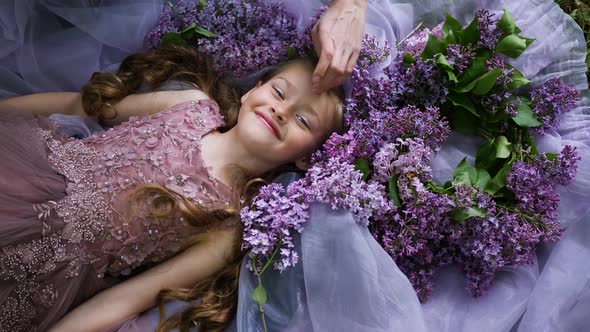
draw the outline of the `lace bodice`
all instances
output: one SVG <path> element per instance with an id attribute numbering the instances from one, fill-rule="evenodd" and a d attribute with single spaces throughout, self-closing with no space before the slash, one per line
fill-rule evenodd
<path id="1" fill-rule="evenodd" d="M 57 246 L 54 257 L 46 257 L 44 265 L 45 270 L 60 261 L 69 261 L 68 276 L 76 275 L 81 264 L 92 264 L 100 277 L 107 273 L 115 276 L 128 274 L 136 267 L 161 261 L 178 252 L 186 239 L 199 231 L 185 222 L 177 210 L 169 218 L 152 218 L 146 216 L 150 201 L 137 205 L 139 214 L 131 216 L 125 212 L 129 204 L 129 195 L 137 185 L 145 183 L 162 185 L 167 189 L 181 194 L 195 203 L 208 208 L 220 208 L 231 204 L 230 188 L 212 177 L 200 156 L 201 137 L 224 123 L 217 106 L 212 100 L 200 100 L 181 103 L 164 111 L 144 117 L 131 117 L 128 121 L 105 132 L 99 132 L 83 140 L 67 139 L 50 130 L 38 129 L 50 149 L 49 161 L 58 172 L 64 175 L 68 183 L 65 198 L 57 202 L 47 202 L 36 206 L 40 218 L 44 223 L 44 237 L 31 250 L 44 245 Z M 49 218 L 55 213 L 59 218 Z"/>

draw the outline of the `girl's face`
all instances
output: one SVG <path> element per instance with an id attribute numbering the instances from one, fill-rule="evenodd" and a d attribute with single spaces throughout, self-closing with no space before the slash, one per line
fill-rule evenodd
<path id="1" fill-rule="evenodd" d="M 305 64 L 296 62 L 287 66 L 284 70 L 263 84 L 259 84 L 241 97 L 242 104 L 235 129 L 237 133 L 253 155 L 267 162 L 278 166 L 287 163 L 303 158 L 313 153 L 336 128 L 342 116 L 339 98 L 335 94 L 325 93 L 318 95 L 311 92 L 311 71 Z"/>

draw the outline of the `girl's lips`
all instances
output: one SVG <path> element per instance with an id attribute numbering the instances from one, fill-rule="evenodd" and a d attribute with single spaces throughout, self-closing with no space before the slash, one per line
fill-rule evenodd
<path id="1" fill-rule="evenodd" d="M 274 127 L 268 122 L 273 120 L 270 120 L 262 114 L 257 112 L 255 112 L 256 116 L 260 119 L 271 132 L 276 138 L 280 140 L 279 134 L 278 133 Z"/>

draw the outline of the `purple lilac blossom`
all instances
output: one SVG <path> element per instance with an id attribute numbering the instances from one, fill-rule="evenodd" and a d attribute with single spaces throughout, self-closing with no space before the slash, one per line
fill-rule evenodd
<path id="1" fill-rule="evenodd" d="M 535 221 L 535 225 L 540 228 L 542 240 L 544 242 L 555 242 L 560 238 L 561 230 L 557 217 L 557 209 L 559 201 L 559 195 L 556 190 L 558 185 L 564 186 L 569 184 L 574 178 L 577 167 L 577 163 L 580 159 L 573 147 L 565 146 L 555 160 L 550 160 L 543 154 L 536 157 L 529 157 L 527 161 L 518 161 L 514 163 L 507 177 L 507 188 L 513 192 L 517 201 L 516 208 Z"/>
<path id="2" fill-rule="evenodd" d="M 270 257 L 280 240 L 281 247 L 274 265 L 277 270 L 281 271 L 290 266 L 294 266 L 298 260 L 298 254 L 293 250 L 294 246 L 291 234 L 295 231 L 301 232 L 304 224 L 308 218 L 308 206 L 295 189 L 289 191 L 290 195 L 284 196 L 285 191 L 282 185 L 275 183 L 262 187 L 255 199 L 252 207 L 244 207 L 240 213 L 241 219 L 244 226 L 242 248 L 244 250 L 250 250 L 250 255 L 260 257 Z"/>
<path id="3" fill-rule="evenodd" d="M 504 31 L 497 27 L 497 23 L 499 19 L 495 17 L 496 15 L 488 10 L 483 9 L 476 12 L 476 17 L 478 21 L 478 26 L 480 33 L 480 39 L 478 43 L 477 42 L 477 47 L 482 47 L 490 49 L 495 49 L 500 37 Z"/>
<path id="4" fill-rule="evenodd" d="M 337 158 L 330 158 L 328 161 L 316 164 L 308 170 L 306 177 L 303 179 L 301 184 L 305 189 L 306 198 L 308 202 L 317 201 L 330 204 L 332 209 L 347 209 L 352 213 L 355 221 L 363 225 L 368 225 L 370 217 L 377 212 L 384 214 L 395 209 L 394 205 L 385 196 L 385 187 L 381 184 L 373 182 L 367 182 L 363 181 L 361 173 L 355 169 L 354 165 L 342 162 Z"/>
<path id="5" fill-rule="evenodd" d="M 295 19 L 286 12 L 282 4 L 274 3 L 267 4 L 259 0 L 240 1 L 234 0 L 210 0 L 203 9 L 198 9 L 198 3 L 180 0 L 172 8 L 166 7 L 160 17 L 158 24 L 146 37 L 146 44 L 153 49 L 159 46 L 162 36 L 167 32 L 179 32 L 193 22 L 197 25 L 217 34 L 215 38 L 197 38 L 196 45 L 199 51 L 210 56 L 213 60 L 214 69 L 221 75 L 240 77 L 288 59 L 287 45 L 296 50 L 301 49 L 304 44 L 308 42 L 309 37 L 300 37 L 296 29 Z"/>
<path id="6" fill-rule="evenodd" d="M 534 113 L 543 124 L 535 129 L 542 134 L 546 131 L 555 128 L 559 125 L 560 115 L 569 111 L 575 106 L 578 100 L 578 93 L 573 87 L 564 83 L 558 78 L 554 78 L 547 81 L 543 84 L 535 88 L 531 92 L 532 108 Z"/>
<path id="7" fill-rule="evenodd" d="M 441 265 L 442 261 L 438 254 L 446 246 L 443 239 L 453 237 L 459 237 L 461 233 L 457 226 L 452 224 L 449 215 L 452 208 L 452 199 L 447 195 L 430 192 L 411 172 L 399 177 L 398 184 L 400 194 L 404 199 L 403 206 L 400 212 L 390 219 L 380 218 L 374 221 L 371 227 L 372 233 L 379 241 L 396 262 L 398 266 L 406 275 L 414 287 L 421 301 L 426 302 L 430 295 L 434 284 L 434 273 Z M 453 257 L 447 255 L 441 256 L 447 264 L 453 261 Z M 450 249 L 443 252 L 449 253 Z"/>
<path id="8" fill-rule="evenodd" d="M 497 79 L 493 92 L 487 95 L 482 98 L 482 104 L 494 114 L 499 111 L 502 111 L 512 117 L 517 116 L 517 110 L 521 105 L 521 100 L 514 95 L 513 93 L 508 91 L 509 84 L 513 81 L 511 77 L 515 70 L 505 62 L 506 58 L 504 56 L 496 54 L 490 59 L 486 61 L 486 70 L 490 71 L 495 68 L 501 68 L 502 72 Z"/>
<path id="9" fill-rule="evenodd" d="M 448 62 L 454 69 L 459 75 L 468 67 L 470 63 L 475 57 L 475 50 L 470 44 L 467 46 L 463 46 L 459 44 L 449 44 L 447 48 L 445 56 Z"/>
<path id="10" fill-rule="evenodd" d="M 356 66 L 362 69 L 370 69 L 374 65 L 381 62 L 385 61 L 391 54 L 392 49 L 390 45 L 385 40 L 382 45 L 375 37 L 367 34 L 366 33 L 363 37 L 361 44 L 361 48 L 357 62 Z"/>
<path id="11" fill-rule="evenodd" d="M 415 63 L 406 68 L 400 60 L 394 62 L 390 67 L 385 70 L 385 74 L 388 76 L 390 81 L 396 83 L 391 91 L 392 97 L 396 100 L 399 105 L 413 105 L 421 107 L 427 107 L 441 105 L 446 101 L 446 97 L 448 93 L 448 80 L 439 70 L 436 66 L 433 59 L 422 60 L 418 58 Z"/>

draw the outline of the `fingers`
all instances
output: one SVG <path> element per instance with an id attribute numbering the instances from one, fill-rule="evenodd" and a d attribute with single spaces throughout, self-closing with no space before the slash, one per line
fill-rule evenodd
<path id="1" fill-rule="evenodd" d="M 314 42 L 314 46 L 316 49 L 316 53 L 320 55 L 318 63 L 315 68 L 312 77 L 312 88 L 319 91 L 313 91 L 319 94 L 320 82 L 326 77 L 328 69 L 333 61 L 334 55 L 334 46 L 333 42 L 330 38 L 324 37 L 323 42 L 319 46 L 319 51 Z"/>
<path id="2" fill-rule="evenodd" d="M 322 50 L 321 56 L 313 76 L 312 85 L 314 93 L 321 93 L 339 85 L 343 83 L 344 81 L 350 74 L 358 57 L 358 53 L 355 53 L 349 44 L 343 44 L 332 53 L 327 54 L 324 57 L 324 48 Z"/>

